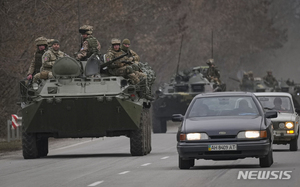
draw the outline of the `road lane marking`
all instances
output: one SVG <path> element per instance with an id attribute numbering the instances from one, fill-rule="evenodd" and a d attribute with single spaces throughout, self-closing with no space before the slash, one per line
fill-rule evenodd
<path id="1" fill-rule="evenodd" d="M 152 163 L 146 163 L 144 164 L 140 165 L 142 166 L 147 166 L 151 164 Z"/>
<path id="2" fill-rule="evenodd" d="M 160 158 L 162 159 L 168 159 L 170 157 L 168 156 L 164 157 Z"/>
<path id="3" fill-rule="evenodd" d="M 53 151 L 60 150 L 68 148 L 77 146 L 83 144 L 94 141 L 96 140 L 90 140 L 86 141 L 75 144 L 63 147 L 51 150 Z"/>
<path id="4" fill-rule="evenodd" d="M 104 182 L 105 181 L 98 181 L 96 182 L 95 182 L 87 186 L 95 186 Z"/>
<path id="5" fill-rule="evenodd" d="M 120 175 L 125 174 L 131 172 L 129 171 L 126 171 L 119 173 Z"/>

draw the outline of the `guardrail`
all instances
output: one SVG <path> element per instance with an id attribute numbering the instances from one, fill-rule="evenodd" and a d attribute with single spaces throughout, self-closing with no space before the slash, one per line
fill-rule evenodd
<path id="1" fill-rule="evenodd" d="M 9 142 L 13 140 L 21 140 L 22 124 L 22 117 L 18 117 L 17 115 L 12 115 L 12 120 L 8 120 L 7 123 L 7 141 Z"/>

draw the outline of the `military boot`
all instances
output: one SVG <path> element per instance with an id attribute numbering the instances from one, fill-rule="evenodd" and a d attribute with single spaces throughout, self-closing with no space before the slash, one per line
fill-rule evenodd
<path id="1" fill-rule="evenodd" d="M 147 83 L 147 79 L 145 77 L 143 80 L 142 78 L 139 84 L 141 92 L 141 97 L 142 97 L 148 100 L 152 101 L 154 100 L 154 96 L 152 96 L 151 91 Z"/>

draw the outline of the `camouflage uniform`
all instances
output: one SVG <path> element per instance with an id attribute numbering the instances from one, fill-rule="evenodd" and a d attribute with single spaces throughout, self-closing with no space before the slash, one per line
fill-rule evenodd
<path id="1" fill-rule="evenodd" d="M 267 71 L 268 74 L 264 77 L 263 78 L 263 79 L 268 86 L 274 87 L 278 85 L 278 84 L 277 80 L 273 77 L 272 72 L 273 71 Z"/>
<path id="2" fill-rule="evenodd" d="M 42 57 L 42 66 L 39 73 L 34 76 L 34 80 L 32 81 L 36 82 L 40 79 L 44 79 L 53 78 L 52 72 L 52 68 L 56 60 L 60 58 L 68 56 L 67 54 L 61 51 L 60 50 L 56 51 L 51 47 L 46 51 Z M 55 39 L 52 43 L 52 45 L 59 42 L 56 40 Z"/>
<path id="3" fill-rule="evenodd" d="M 37 50 L 34 54 L 34 56 L 33 60 L 32 60 L 28 71 L 27 76 L 30 75 L 34 76 L 35 74 L 40 72 L 40 69 L 42 65 L 42 57 L 45 52 L 47 49 L 47 39 L 44 37 L 40 37 L 35 40 L 37 48 Z M 39 50 L 39 46 L 44 44 L 45 48 L 44 50 Z"/>
<path id="4" fill-rule="evenodd" d="M 131 80 L 133 84 L 136 84 L 140 82 L 139 78 L 138 78 L 134 72 L 134 71 L 131 66 L 129 66 L 124 63 L 121 62 L 126 61 L 126 59 L 124 56 L 123 58 L 116 61 L 108 67 L 108 72 L 113 75 L 116 76 L 122 76 Z M 106 60 L 109 61 L 122 55 L 126 53 L 124 52 L 120 49 L 117 51 L 112 47 L 109 48 L 106 55 Z M 120 40 L 116 39 L 112 39 L 111 43 L 113 44 L 111 45 L 120 45 Z"/>
<path id="5" fill-rule="evenodd" d="M 253 91 L 254 89 L 252 82 L 250 81 L 248 73 L 245 72 L 243 76 L 241 85 L 240 86 L 242 91 Z"/>
<path id="6" fill-rule="evenodd" d="M 99 53 L 101 48 L 101 46 L 99 42 L 96 38 L 92 36 L 93 27 L 88 25 L 83 25 L 85 26 L 80 27 L 79 32 L 82 34 L 86 34 L 88 35 L 86 39 L 85 37 L 83 40 L 83 43 L 81 48 L 79 52 L 77 53 L 76 58 L 78 60 L 87 60 L 91 55 L 95 53 Z"/>
<path id="7" fill-rule="evenodd" d="M 130 48 L 123 45 L 125 44 L 130 45 L 130 40 L 128 39 L 124 39 L 122 42 L 121 49 L 126 53 L 128 53 L 128 56 L 124 57 L 125 61 L 133 62 L 132 63 L 132 65 L 131 65 L 133 69 L 135 74 L 141 79 L 142 79 L 146 78 L 146 74 L 141 72 L 140 65 L 139 63 L 140 59 L 136 52 L 132 51 L 134 50 L 128 49 Z"/>
<path id="8" fill-rule="evenodd" d="M 217 84 L 221 84 L 220 77 L 220 73 L 219 71 L 215 65 L 213 59 L 209 59 L 207 63 L 209 65 L 209 69 L 208 67 L 206 74 L 206 78 L 211 82 L 215 82 Z"/>

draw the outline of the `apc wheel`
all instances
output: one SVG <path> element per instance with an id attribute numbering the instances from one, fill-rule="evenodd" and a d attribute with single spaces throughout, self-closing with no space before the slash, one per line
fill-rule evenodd
<path id="1" fill-rule="evenodd" d="M 132 156 L 143 156 L 146 152 L 146 120 L 145 120 L 147 115 L 145 114 L 147 113 L 144 108 L 143 111 L 141 114 L 140 126 L 139 129 L 130 132 L 130 151 Z"/>
<path id="2" fill-rule="evenodd" d="M 261 158 L 259 158 L 259 161 L 260 167 L 270 167 L 273 163 L 273 152 L 271 148 L 270 150 L 266 156 Z"/>
<path id="3" fill-rule="evenodd" d="M 156 118 L 154 115 L 153 118 L 152 122 L 153 128 L 153 133 L 166 133 L 167 129 L 167 125 L 166 120 L 160 118 Z"/>
<path id="4" fill-rule="evenodd" d="M 39 157 L 43 157 L 47 156 L 48 152 L 48 137 L 40 137 L 42 138 L 38 138 L 37 142 L 38 154 Z"/>
<path id="5" fill-rule="evenodd" d="M 182 160 L 184 159 L 179 156 L 179 168 L 182 169 L 190 169 L 191 165 L 191 160 Z"/>
<path id="6" fill-rule="evenodd" d="M 298 149 L 298 137 L 294 139 L 290 142 L 290 151 L 297 151 Z"/>
<path id="7" fill-rule="evenodd" d="M 147 118 L 146 125 L 146 150 L 145 148 L 146 153 L 144 154 L 148 154 L 150 153 L 152 149 L 151 144 L 152 126 L 152 125 L 150 117 L 150 113 L 149 109 L 146 109 L 146 114 Z"/>
<path id="8" fill-rule="evenodd" d="M 34 133 L 27 133 L 23 132 L 22 135 L 22 143 L 23 155 L 24 159 L 33 159 L 38 158 L 39 154 L 37 145 L 37 141 L 36 134 Z"/>

